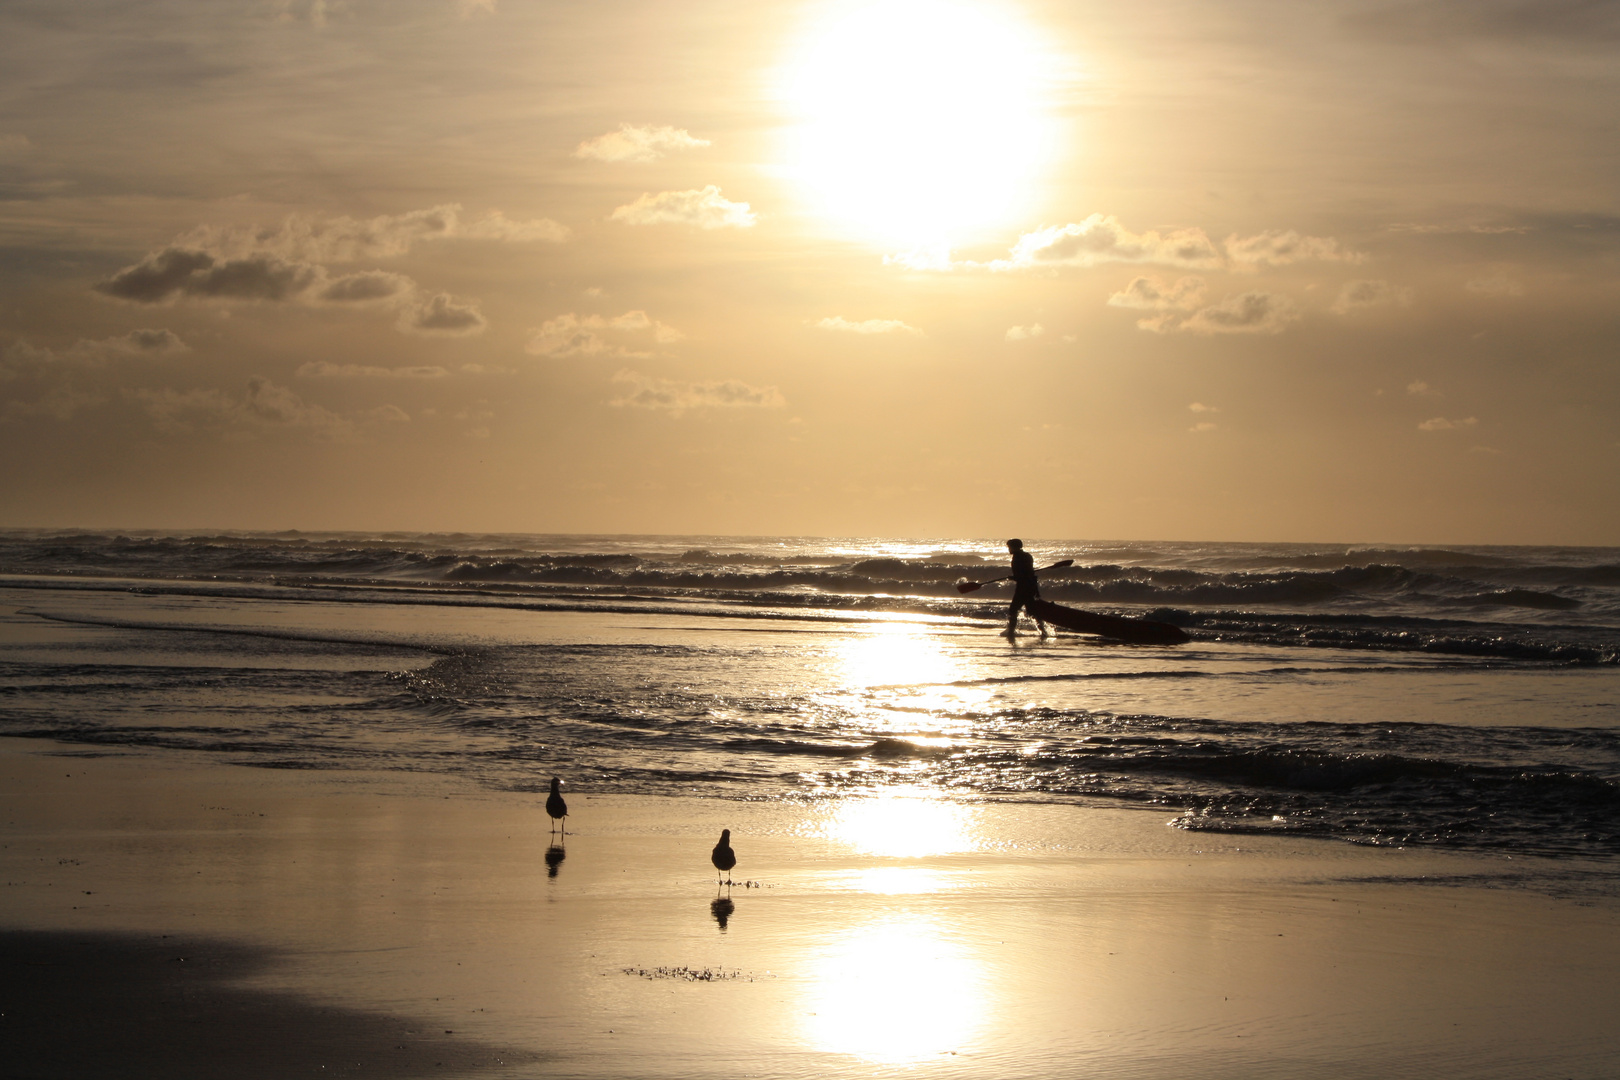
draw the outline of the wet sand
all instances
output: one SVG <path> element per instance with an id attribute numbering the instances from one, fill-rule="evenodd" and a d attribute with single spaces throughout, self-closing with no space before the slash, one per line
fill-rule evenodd
<path id="1" fill-rule="evenodd" d="M 1172 813 L 905 797 L 797 803 L 599 796 L 565 787 L 572 814 L 563 857 L 549 850 L 545 795 L 479 792 L 442 778 L 240 768 L 151 753 L 103 757 L 47 741 L 0 739 L 0 1031 L 12 1076 L 621 1076 L 1604 1077 L 1620 1058 L 1620 905 L 1600 889 L 1560 896 L 1527 887 L 1568 866 L 1269 837 L 1225 837 L 1166 828 Z M 707 856 L 725 827 L 739 856 L 727 905 Z"/>

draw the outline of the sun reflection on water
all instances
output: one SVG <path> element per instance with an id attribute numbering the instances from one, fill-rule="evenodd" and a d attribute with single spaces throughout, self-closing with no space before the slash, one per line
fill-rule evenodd
<path id="1" fill-rule="evenodd" d="M 839 643 L 836 658 L 845 676 L 851 683 L 862 686 L 881 686 L 949 682 L 955 678 L 955 668 L 940 646 L 939 641 L 920 626 L 899 622 L 873 623 L 868 632 L 851 636 Z"/>
<path id="2" fill-rule="evenodd" d="M 858 693 L 874 717 L 893 727 L 918 723 L 918 714 L 927 714 L 930 723 L 985 705 L 992 693 L 987 687 L 952 685 L 962 681 L 965 673 L 960 655 L 950 647 L 950 638 L 932 627 L 903 622 L 874 623 L 865 633 L 850 636 L 837 644 L 831 658 L 844 685 Z"/>
<path id="3" fill-rule="evenodd" d="M 947 1052 L 973 1040 L 983 1020 L 982 974 L 968 951 L 943 928 L 925 917 L 907 914 L 850 931 L 812 958 L 805 1025 L 808 1041 L 818 1049 L 887 1064 L 906 1064 Z"/>

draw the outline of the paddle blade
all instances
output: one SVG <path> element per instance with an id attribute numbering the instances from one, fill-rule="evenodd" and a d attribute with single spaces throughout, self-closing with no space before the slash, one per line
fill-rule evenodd
<path id="1" fill-rule="evenodd" d="M 958 582 L 956 585 L 958 592 L 964 594 L 975 591 L 982 587 L 984 583 L 963 580 Z"/>

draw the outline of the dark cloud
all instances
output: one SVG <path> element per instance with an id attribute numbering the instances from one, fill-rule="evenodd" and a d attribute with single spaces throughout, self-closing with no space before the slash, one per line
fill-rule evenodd
<path id="1" fill-rule="evenodd" d="M 465 336 L 482 332 L 488 323 L 474 304 L 459 302 L 446 293 L 438 293 L 404 314 L 400 322 L 400 328 L 408 332 L 438 336 Z"/>
<path id="2" fill-rule="evenodd" d="M 287 262 L 270 255 L 255 255 L 244 258 L 228 260 L 202 271 L 194 272 L 183 285 L 183 290 L 190 295 L 209 298 L 280 301 L 290 299 L 309 289 L 320 276 L 319 268 L 308 264 Z"/>
<path id="3" fill-rule="evenodd" d="M 310 288 L 321 277 L 318 266 L 288 261 L 263 253 L 221 261 L 205 251 L 170 246 L 94 285 L 95 290 L 111 297 L 146 304 L 159 303 L 182 295 L 200 298 L 283 301 L 298 295 Z"/>
<path id="4" fill-rule="evenodd" d="M 137 329 L 129 332 L 123 339 L 134 349 L 144 352 L 162 352 L 181 351 L 186 349 L 184 342 L 169 329 Z"/>
<path id="5" fill-rule="evenodd" d="M 203 251 L 168 248 L 147 257 L 139 263 L 119 271 L 110 278 L 96 284 L 95 290 L 109 296 L 140 303 L 156 303 L 180 293 L 193 273 L 207 270 L 215 265 L 215 258 Z"/>
<path id="6" fill-rule="evenodd" d="M 367 271 L 344 276 L 331 281 L 318 291 L 318 299 L 333 303 L 366 303 L 395 298 L 411 291 L 415 284 L 405 276 L 385 271 Z"/>

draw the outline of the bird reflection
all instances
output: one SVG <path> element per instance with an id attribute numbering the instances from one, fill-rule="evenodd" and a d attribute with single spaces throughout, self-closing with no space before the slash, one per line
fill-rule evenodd
<path id="1" fill-rule="evenodd" d="M 558 876 L 560 866 L 566 857 L 566 851 L 564 847 L 554 844 L 548 847 L 544 855 L 544 859 L 548 868 L 547 874 L 550 879 Z"/>
<path id="2" fill-rule="evenodd" d="M 718 924 L 719 928 L 722 933 L 726 931 L 729 919 L 735 910 L 733 901 L 728 897 L 721 897 L 712 901 L 710 906 L 711 914 Z"/>

